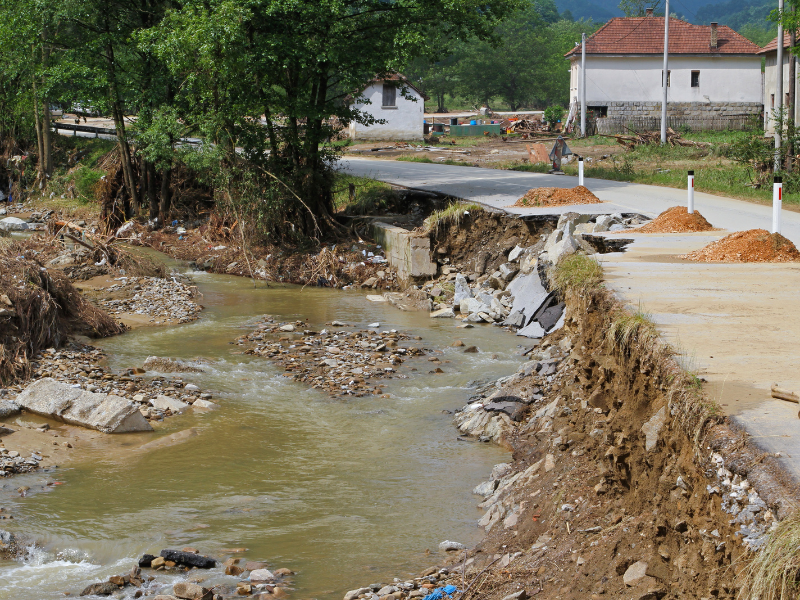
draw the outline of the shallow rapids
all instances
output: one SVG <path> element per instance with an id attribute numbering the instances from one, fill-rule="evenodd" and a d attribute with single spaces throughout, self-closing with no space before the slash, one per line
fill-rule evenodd
<path id="1" fill-rule="evenodd" d="M 414 573 L 436 562 L 425 553 L 447 538 L 474 545 L 479 539 L 477 499 L 470 490 L 487 477 L 492 465 L 509 459 L 507 453 L 489 444 L 459 441 L 447 410 L 457 409 L 471 394 L 467 383 L 511 374 L 519 365 L 518 338 L 493 326 L 459 329 L 453 319 L 430 319 L 426 313 L 404 313 L 385 303 L 370 303 L 361 292 L 258 285 L 244 279 L 192 272 L 206 308 L 197 322 L 176 327 L 141 329 L 95 344 L 107 351 L 114 370 L 140 366 L 148 355 L 209 360 L 205 374 L 182 374 L 183 381 L 212 392 L 221 410 L 171 417 L 156 427 L 156 433 L 119 435 L 116 446 L 86 451 L 87 460 L 45 473 L 14 477 L 0 484 L 0 503 L 16 518 L 0 522 L 0 527 L 29 535 L 45 544 L 24 562 L 0 563 L 0 599 L 63 598 L 64 591 L 76 596 L 87 584 L 127 572 L 142 553 L 189 546 L 222 559 L 229 550 L 247 548 L 238 556 L 296 570 L 294 598 L 341 598 L 345 591 L 368 580 L 383 581 L 403 572 Z M 398 371 L 409 378 L 386 380 L 388 396 L 335 400 L 284 377 L 280 369 L 263 358 L 241 355 L 242 347 L 229 343 L 249 330 L 264 313 L 286 321 L 306 319 L 314 329 L 336 319 L 363 327 L 373 323 L 423 337 L 423 342 L 443 363 L 431 364 L 426 357 L 409 360 Z M 239 581 L 218 569 L 209 575 L 208 584 Z M 456 338 L 481 349 L 472 355 L 449 346 Z M 24 498 L 17 490 L 22 485 L 32 488 Z M 171 582 L 175 578 L 159 573 L 158 581 Z M 49 480 L 63 485 L 43 487 Z M 439 365 L 445 373 L 431 373 Z"/>

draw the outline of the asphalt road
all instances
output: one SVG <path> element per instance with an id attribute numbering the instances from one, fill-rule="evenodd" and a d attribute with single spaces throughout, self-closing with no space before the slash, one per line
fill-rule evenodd
<path id="1" fill-rule="evenodd" d="M 520 215 L 568 212 L 596 213 L 637 212 L 653 217 L 673 206 L 687 204 L 687 191 L 678 189 L 586 178 L 585 186 L 606 203 L 552 208 L 527 208 L 510 206 L 532 187 L 572 187 L 577 185 L 577 177 L 540 174 L 503 170 L 386 160 L 348 157 L 342 160 L 342 169 L 354 175 L 370 177 L 398 185 L 443 193 Z M 772 207 L 714 195 L 695 192 L 695 207 L 713 226 L 732 231 L 760 228 L 770 230 L 772 221 Z M 800 213 L 783 210 L 782 215 L 782 234 L 800 246 Z"/>

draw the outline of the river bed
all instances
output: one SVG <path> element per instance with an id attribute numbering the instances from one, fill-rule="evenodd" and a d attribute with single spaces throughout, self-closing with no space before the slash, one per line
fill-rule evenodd
<path id="1" fill-rule="evenodd" d="M 344 592 L 369 580 L 384 581 L 403 573 L 413 574 L 437 561 L 425 553 L 447 538 L 474 545 L 479 539 L 477 499 L 470 490 L 487 477 L 493 465 L 508 460 L 508 453 L 492 445 L 458 440 L 449 415 L 471 395 L 468 383 L 508 375 L 519 367 L 518 338 L 490 325 L 461 330 L 453 319 L 430 319 L 427 314 L 402 312 L 385 303 L 370 303 L 361 292 L 289 286 L 269 287 L 240 278 L 191 272 L 203 295 L 205 310 L 197 322 L 172 328 L 145 328 L 94 343 L 108 352 L 114 369 L 141 366 L 147 355 L 209 360 L 205 374 L 182 374 L 183 380 L 213 392 L 219 411 L 171 417 L 153 433 L 115 435 L 113 448 L 104 438 L 79 461 L 51 472 L 16 477 L 1 484 L 0 503 L 16 517 L 2 526 L 40 540 L 45 546 L 24 563 L 0 563 L 0 599 L 63 598 L 64 592 L 79 593 L 86 584 L 128 571 L 142 553 L 189 546 L 223 559 L 234 549 L 248 549 L 235 555 L 296 571 L 293 597 L 339 600 Z M 285 378 L 277 366 L 262 358 L 243 355 L 233 339 L 250 331 L 264 313 L 285 321 L 308 319 L 311 328 L 336 320 L 363 327 L 378 321 L 380 330 L 393 329 L 423 337 L 423 344 L 443 361 L 433 365 L 424 357 L 407 361 L 398 371 L 409 378 L 386 380 L 388 397 L 335 399 Z M 15 489 L 57 479 L 62 485 L 48 487 L 49 492 L 22 497 Z M 456 338 L 481 350 L 471 355 L 451 345 Z M 237 579 L 215 571 L 208 581 L 234 583 Z M 445 373 L 431 373 L 439 365 Z"/>

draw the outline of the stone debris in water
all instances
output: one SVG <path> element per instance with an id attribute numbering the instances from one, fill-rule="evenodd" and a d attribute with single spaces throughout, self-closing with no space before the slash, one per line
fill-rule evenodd
<path id="1" fill-rule="evenodd" d="M 691 214 L 688 213 L 688 209 L 683 206 L 676 206 L 668 209 L 660 214 L 655 219 L 636 229 L 637 233 L 679 233 L 700 232 L 713 230 L 713 226 L 697 211 Z"/>
<path id="2" fill-rule="evenodd" d="M 110 315 L 145 315 L 151 317 L 151 322 L 157 323 L 166 321 L 182 323 L 192 322 L 197 319 L 202 308 L 195 300 L 197 296 L 197 288 L 179 281 L 173 277 L 165 279 L 150 277 L 119 278 L 120 283 L 110 286 L 106 291 L 107 295 L 117 292 L 133 293 L 132 297 L 117 299 L 102 299 L 98 302 Z"/>
<path id="3" fill-rule="evenodd" d="M 680 257 L 682 258 L 700 262 L 793 262 L 800 261 L 800 253 L 792 242 L 778 233 L 770 233 L 763 229 L 754 229 L 741 232 L 736 232 L 711 243 L 703 248 Z"/>
<path id="4" fill-rule="evenodd" d="M 158 397 L 166 397 L 174 401 L 190 405 L 202 400 L 200 407 L 207 409 L 216 407 L 207 405 L 214 395 L 193 384 L 188 384 L 178 376 L 168 378 L 160 375 L 144 378 L 145 371 L 138 368 L 126 369 L 120 372 L 114 372 L 105 364 L 107 356 L 94 347 L 76 342 L 71 342 L 61 349 L 47 349 L 34 356 L 31 363 L 33 381 L 49 377 L 57 381 L 91 392 L 119 396 L 132 402 L 147 420 L 162 420 L 177 413 L 169 409 L 163 401 L 159 402 Z M 14 400 L 24 387 L 19 383 L 0 390 L 0 398 L 7 397 L 5 401 L 0 401 L 0 407 L 10 415 L 16 411 Z"/>
<path id="5" fill-rule="evenodd" d="M 519 207 L 544 207 L 585 204 L 598 204 L 603 202 L 584 186 L 577 186 L 573 188 L 544 187 L 531 189 L 512 206 Z"/>
<path id="6" fill-rule="evenodd" d="M 347 331 L 345 330 L 312 332 L 304 322 L 296 322 L 294 334 L 285 335 L 285 324 L 276 323 L 272 317 L 266 317 L 254 332 L 238 338 L 237 343 L 241 345 L 253 343 L 254 347 L 248 348 L 244 353 L 265 357 L 275 361 L 286 369 L 285 375 L 319 389 L 323 389 L 334 396 L 381 394 L 381 385 L 374 384 L 374 380 L 405 376 L 396 373 L 398 367 L 408 358 L 425 354 L 425 350 L 418 346 L 400 347 L 399 342 L 420 341 L 421 337 L 415 337 L 392 330 L 379 332 L 372 330 Z M 331 327 L 346 327 L 343 323 L 334 321 Z"/>

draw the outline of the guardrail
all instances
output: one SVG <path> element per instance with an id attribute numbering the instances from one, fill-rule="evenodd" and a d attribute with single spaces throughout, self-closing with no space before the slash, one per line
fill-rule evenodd
<path id="1" fill-rule="evenodd" d="M 52 125 L 56 133 L 60 130 L 72 131 L 74 136 L 79 132 L 90 133 L 94 133 L 97 138 L 100 134 L 107 135 L 111 135 L 116 136 L 116 129 L 111 129 L 82 125 L 54 122 Z"/>

